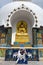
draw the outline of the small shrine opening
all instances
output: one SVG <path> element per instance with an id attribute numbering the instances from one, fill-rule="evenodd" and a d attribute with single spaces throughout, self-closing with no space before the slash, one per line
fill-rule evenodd
<path id="1" fill-rule="evenodd" d="M 30 37 L 28 33 L 28 27 L 27 22 L 23 21 L 19 21 L 17 24 L 16 30 L 15 41 L 16 42 L 25 43 L 26 42 L 30 42 Z"/>

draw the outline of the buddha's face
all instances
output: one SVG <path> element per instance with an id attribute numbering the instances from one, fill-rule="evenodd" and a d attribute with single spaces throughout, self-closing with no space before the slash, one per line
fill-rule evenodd
<path id="1" fill-rule="evenodd" d="M 23 24 L 24 23 L 21 23 L 21 27 L 24 27 Z"/>

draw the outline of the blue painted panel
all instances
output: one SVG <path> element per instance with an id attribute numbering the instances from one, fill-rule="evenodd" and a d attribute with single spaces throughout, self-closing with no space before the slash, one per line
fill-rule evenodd
<path id="1" fill-rule="evenodd" d="M 27 54 L 28 54 L 28 51 L 29 53 L 32 54 L 32 58 L 27 55 L 25 55 L 26 61 L 24 63 L 22 58 L 22 61 L 20 60 L 18 61 L 19 64 L 22 64 L 23 63 L 24 64 L 26 62 L 27 63 L 27 61 L 38 61 L 39 60 L 39 56 L 38 56 L 38 50 L 33 50 L 33 49 L 26 49 Z M 15 57 L 13 58 L 13 55 L 14 53 L 18 52 L 19 49 L 10 49 L 10 50 L 9 49 L 8 50 L 6 50 L 6 56 L 5 56 L 5 60 L 9 60 L 9 61 L 12 60 L 14 61 L 17 60 L 17 57 Z M 36 54 L 34 54 L 34 51 L 36 52 Z M 9 60 L 9 59 L 11 59 Z M 20 61 L 20 62 L 19 62 Z"/>

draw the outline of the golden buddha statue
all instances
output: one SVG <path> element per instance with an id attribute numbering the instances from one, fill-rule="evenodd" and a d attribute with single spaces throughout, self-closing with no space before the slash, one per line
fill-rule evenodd
<path id="1" fill-rule="evenodd" d="M 23 21 L 19 22 L 18 22 L 16 35 L 15 41 L 18 42 L 30 42 L 30 38 L 27 32 L 27 23 Z"/>

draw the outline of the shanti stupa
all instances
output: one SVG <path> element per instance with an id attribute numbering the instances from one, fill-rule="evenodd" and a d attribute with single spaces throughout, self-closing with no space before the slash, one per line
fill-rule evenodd
<path id="1" fill-rule="evenodd" d="M 3 39 L 0 39 L 0 40 L 2 40 L 0 43 L 0 48 L 2 45 L 3 49 L 5 47 L 12 47 L 16 48 L 25 47 L 27 50 L 27 48 L 31 49 L 35 48 L 36 50 L 36 46 L 37 48 L 39 52 L 42 51 L 42 55 L 43 57 L 43 48 L 41 49 L 40 51 L 41 46 L 42 48 L 43 46 L 43 9 L 37 5 L 33 3 L 32 4 L 32 0 L 15 0 L 17 1 L 13 0 L 11 1 L 13 2 L 6 4 L 8 5 L 3 6 L 0 10 L 0 38 L 1 38 L 1 33 L 3 38 Z M 41 57 L 38 58 L 42 60 L 42 57 Z M 38 47 L 40 47 L 39 49 Z M 39 55 L 40 56 L 40 52 Z"/>

